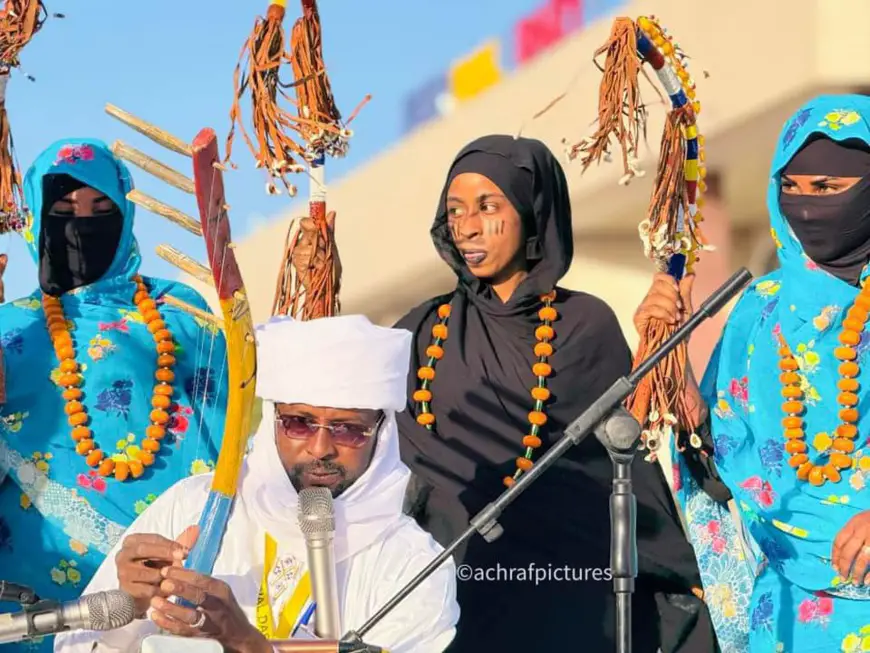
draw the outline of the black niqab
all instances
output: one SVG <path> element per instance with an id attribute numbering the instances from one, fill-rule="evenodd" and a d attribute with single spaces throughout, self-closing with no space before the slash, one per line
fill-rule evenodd
<path id="1" fill-rule="evenodd" d="M 72 290 L 92 284 L 102 278 L 114 260 L 123 230 L 123 218 L 119 209 L 109 213 L 85 217 L 52 214 L 52 205 L 69 194 L 87 185 L 83 182 L 65 174 L 54 174 L 43 177 L 43 212 L 39 237 L 39 282 L 41 290 L 48 295 L 58 297 Z"/>
<path id="2" fill-rule="evenodd" d="M 808 141 L 792 158 L 783 171 L 783 175 L 802 175 L 861 178 L 856 184 L 844 192 L 814 196 L 789 194 L 784 192 L 780 193 L 780 209 L 807 255 L 823 269 L 852 285 L 857 284 L 864 268 L 870 260 L 870 151 L 863 142 L 855 141 L 836 142 L 827 138 L 822 137 Z"/>
<path id="3" fill-rule="evenodd" d="M 396 325 L 416 334 L 409 385 L 409 399 L 417 386 L 416 370 L 424 362 L 439 304 L 449 302 L 452 308 L 443 358 L 437 363 L 431 407 L 437 419 L 434 432 L 417 425 L 415 404 L 398 416 L 403 458 L 413 471 L 421 491 L 416 500 L 418 522 L 445 546 L 467 529 L 470 519 L 505 490 L 502 479 L 514 473 L 533 404 L 530 392 L 536 381 L 531 369 L 541 294 L 551 291 L 568 270 L 574 255 L 569 189 L 561 166 L 544 143 L 529 139 L 490 135 L 466 146 L 451 167 L 431 233 L 438 252 L 459 277 L 455 292 L 419 305 Z M 609 503 L 613 467 L 603 447 L 591 436 L 552 467 L 510 506 L 499 521 L 506 532 L 492 545 L 477 536 L 455 555 L 456 562 L 493 575 L 496 569 L 568 569 L 575 581 L 505 579 L 458 582 L 461 624 L 451 651 L 506 650 L 556 650 L 575 640 L 591 651 L 614 650 L 612 584 L 603 576 L 609 564 Z M 712 633 L 706 610 L 689 593 L 700 581 L 693 551 L 682 532 L 669 491 L 659 468 L 638 458 L 634 468 L 634 489 L 637 496 L 640 575 L 635 600 L 635 651 L 676 650 L 677 642 L 704 641 L 698 651 L 712 651 Z M 598 297 L 557 288 L 553 372 L 547 384 L 553 395 L 544 408 L 548 418 L 536 460 L 561 436 L 564 428 L 631 367 L 631 354 L 613 311 Z M 512 202 L 526 225 L 529 273 L 507 302 L 502 302 L 487 283 L 474 277 L 452 242 L 446 214 L 447 187 L 458 172 L 477 172 L 490 178 Z M 674 607 L 664 594 L 690 595 L 682 607 Z"/>

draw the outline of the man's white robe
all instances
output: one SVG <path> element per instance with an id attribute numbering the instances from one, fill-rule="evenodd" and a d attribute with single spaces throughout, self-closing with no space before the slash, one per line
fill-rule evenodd
<path id="1" fill-rule="evenodd" d="M 288 339 L 310 351 L 326 351 L 310 341 L 329 335 L 332 358 L 341 358 L 342 341 L 346 346 L 345 366 L 350 364 L 359 383 L 340 391 L 328 381 L 337 377 L 321 361 L 320 374 L 307 375 L 302 384 L 288 388 L 286 367 L 271 375 L 264 359 L 260 371 L 267 370 L 262 424 L 254 438 L 253 450 L 246 459 L 235 503 L 212 576 L 226 582 L 251 623 L 255 624 L 256 601 L 263 576 L 266 532 L 278 543 L 277 557 L 282 569 L 307 568 L 305 543 L 297 523 L 298 497 L 277 454 L 273 401 L 350 408 L 381 408 L 387 412 L 373 456 L 365 473 L 335 501 L 336 521 L 335 548 L 337 579 L 343 631 L 359 628 L 443 549 L 410 518 L 402 514 L 403 498 L 411 472 L 400 461 L 394 411 L 404 409 L 406 377 L 400 368 L 408 369 L 410 339 L 399 331 L 353 322 L 355 316 L 279 325 L 275 331 L 284 350 Z M 453 638 L 459 616 L 454 565 L 450 560 L 364 637 L 366 643 L 382 647 L 394 653 L 441 653 Z M 211 473 L 182 480 L 161 496 L 132 524 L 125 534 L 152 533 L 176 540 L 185 529 L 198 523 L 211 486 Z M 151 620 L 138 620 L 121 629 L 105 633 L 83 632 L 58 635 L 54 650 L 66 653 L 90 653 L 96 641 L 98 651 L 137 651 L 142 639 L 158 630 Z M 84 593 L 116 589 L 119 585 L 115 560 L 120 544 L 107 557 Z M 272 584 L 278 580 L 273 573 L 269 583 L 275 620 L 292 592 L 292 581 L 280 594 Z M 261 355 L 275 357 L 276 342 L 264 351 L 262 345 L 271 343 L 261 332 Z M 365 349 L 348 337 L 348 326 L 369 344 Z M 299 334 L 298 329 L 317 324 L 321 331 Z M 303 357 L 303 351 L 284 352 L 293 362 Z M 338 333 L 324 334 L 329 327 L 341 327 Z"/>

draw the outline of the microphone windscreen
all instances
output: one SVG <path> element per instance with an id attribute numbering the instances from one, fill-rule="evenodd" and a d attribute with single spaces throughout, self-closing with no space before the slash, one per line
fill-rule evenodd
<path id="1" fill-rule="evenodd" d="M 112 590 L 104 592 L 100 592 L 82 597 L 86 602 L 87 612 L 87 619 L 90 630 L 99 631 L 113 630 L 130 624 L 134 619 L 134 601 L 130 595 L 120 590 Z"/>
<path id="2" fill-rule="evenodd" d="M 323 487 L 310 487 L 302 490 L 299 494 L 299 509 L 298 518 L 301 531 L 305 537 L 329 534 L 335 532 L 335 518 L 333 498 L 330 489 Z"/>

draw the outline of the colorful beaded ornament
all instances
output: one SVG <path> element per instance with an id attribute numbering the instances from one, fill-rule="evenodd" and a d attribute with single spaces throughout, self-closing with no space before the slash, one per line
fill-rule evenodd
<path id="1" fill-rule="evenodd" d="M 783 420 L 783 434 L 786 440 L 785 447 L 790 466 L 796 469 L 797 478 L 818 487 L 829 481 L 836 483 L 842 478 L 839 470 L 851 468 L 853 463 L 852 454 L 855 449 L 855 439 L 858 435 L 859 412 L 857 408 L 859 384 L 857 378 L 860 372 L 855 348 L 859 343 L 867 322 L 870 309 L 870 284 L 865 283 L 853 305 L 848 311 L 838 338 L 841 345 L 834 350 L 834 356 L 839 362 L 838 398 L 840 423 L 834 432 L 835 438 L 824 432 L 815 435 L 812 445 L 822 456 L 827 456 L 827 462 L 820 464 L 811 460 L 805 440 L 804 421 L 802 417 L 806 410 L 798 363 L 782 334 L 778 336 L 783 403 L 782 408 L 786 416 Z"/>
<path id="2" fill-rule="evenodd" d="M 509 488 L 526 471 L 532 469 L 534 451 L 541 446 L 540 429 L 548 422 L 544 404 L 550 397 L 550 392 L 547 386 L 547 379 L 552 373 L 552 368 L 548 361 L 554 350 L 552 344 L 555 337 L 555 331 L 552 325 L 559 315 L 552 304 L 556 297 L 556 290 L 540 297 L 544 306 L 537 312 L 542 324 L 535 329 L 536 343 L 534 349 L 534 354 L 537 360 L 532 367 L 533 374 L 537 377 L 537 383 L 530 391 L 535 404 L 527 417 L 530 424 L 529 433 L 523 437 L 522 443 L 526 450 L 524 455 L 516 459 L 517 469 L 513 476 L 506 476 L 503 483 Z M 451 311 L 450 304 L 444 304 L 438 307 L 438 321 L 432 328 L 433 343 L 426 348 L 427 364 L 418 369 L 417 375 L 422 383 L 412 396 L 418 407 L 417 423 L 430 430 L 434 430 L 435 416 L 431 410 L 432 393 L 431 386 L 435 378 L 435 365 L 444 355 L 443 344 L 448 336 L 448 323 Z"/>
<path id="3" fill-rule="evenodd" d="M 66 402 L 65 409 L 77 453 L 84 457 L 88 466 L 97 468 L 98 473 L 103 476 L 113 475 L 119 481 L 142 476 L 146 467 L 152 465 L 166 431 L 172 405 L 175 356 L 176 347 L 172 335 L 141 277 L 137 275 L 134 279 L 137 285 L 134 302 L 148 329 L 153 335 L 156 345 L 157 357 L 156 383 L 152 397 L 151 425 L 146 428 L 136 460 L 116 460 L 104 454 L 94 441 L 87 410 L 82 401 L 84 396 L 81 386 L 84 381 L 80 364 L 76 360 L 75 347 L 60 298 L 44 295 L 42 302 L 47 326 L 59 364 L 60 376 L 57 384 L 63 388 L 62 397 Z"/>

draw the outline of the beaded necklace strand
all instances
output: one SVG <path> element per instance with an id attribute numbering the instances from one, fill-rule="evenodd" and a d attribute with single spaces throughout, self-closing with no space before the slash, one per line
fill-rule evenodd
<path id="1" fill-rule="evenodd" d="M 858 435 L 859 412 L 857 408 L 859 384 L 857 380 L 861 370 L 857 362 L 858 355 L 855 348 L 859 343 L 867 322 L 870 309 L 870 284 L 865 283 L 855 301 L 848 311 L 838 338 L 841 345 L 834 350 L 834 356 L 839 362 L 837 387 L 839 391 L 837 402 L 840 407 L 838 415 L 840 422 L 832 437 L 826 433 L 818 433 L 813 440 L 813 447 L 822 454 L 828 454 L 828 462 L 820 464 L 810 460 L 805 436 L 803 416 L 806 410 L 798 363 L 783 336 L 779 333 L 780 377 L 784 401 L 782 409 L 786 416 L 782 421 L 786 452 L 790 455 L 789 463 L 796 471 L 798 479 L 809 482 L 815 486 L 822 486 L 828 481 L 836 483 L 841 479 L 840 470 L 851 468 L 853 463 L 852 454 L 855 449 L 855 439 Z"/>
<path id="2" fill-rule="evenodd" d="M 559 315 L 552 304 L 556 297 L 556 290 L 539 297 L 544 305 L 538 312 L 538 316 L 542 323 L 535 330 L 536 343 L 534 347 L 534 354 L 538 361 L 532 365 L 532 370 L 537 379 L 537 384 L 530 390 L 534 403 L 533 410 L 527 415 L 530 426 L 529 434 L 523 437 L 522 443 L 526 450 L 524 456 L 516 458 L 517 471 L 512 475 L 504 477 L 503 482 L 508 487 L 512 486 L 522 473 L 532 468 L 534 451 L 541 446 L 540 429 L 548 422 L 544 404 L 550 397 L 550 391 L 547 387 L 547 379 L 552 373 L 552 368 L 548 361 L 554 350 L 552 344 L 555 337 L 555 331 L 552 325 Z M 438 321 L 432 328 L 433 343 L 426 348 L 427 364 L 418 368 L 417 375 L 421 382 L 420 387 L 414 392 L 413 399 L 418 407 L 417 423 L 430 430 L 434 430 L 435 416 L 431 410 L 432 393 L 431 386 L 435 378 L 435 364 L 443 357 L 444 351 L 442 346 L 448 335 L 448 323 L 451 311 L 451 304 L 444 304 L 438 307 Z"/>
<path id="3" fill-rule="evenodd" d="M 172 336 L 141 276 L 137 275 L 133 278 L 137 287 L 133 300 L 156 344 L 157 355 L 156 384 L 154 388 L 151 403 L 150 424 L 146 429 L 137 458 L 132 460 L 115 460 L 111 456 L 107 457 L 94 441 L 87 410 L 82 402 L 84 395 L 81 386 L 84 380 L 80 364 L 76 360 L 75 346 L 60 298 L 44 295 L 42 302 L 46 323 L 59 364 L 60 376 L 57 383 L 63 388 L 62 397 L 66 401 L 65 410 L 77 453 L 84 458 L 88 466 L 96 468 L 101 476 L 112 476 L 119 481 L 142 476 L 145 467 L 152 465 L 165 435 L 172 403 L 175 357 L 176 347 Z"/>

